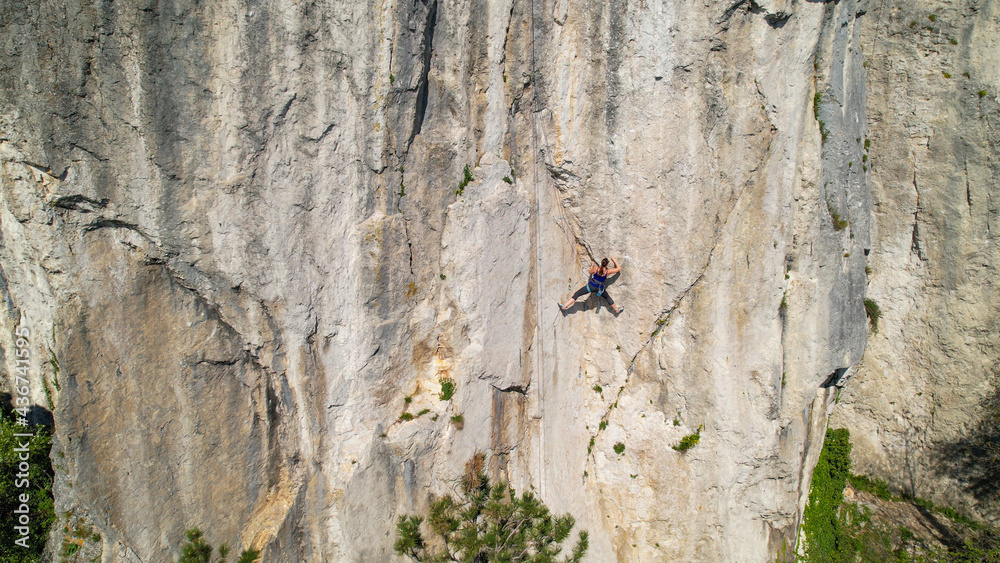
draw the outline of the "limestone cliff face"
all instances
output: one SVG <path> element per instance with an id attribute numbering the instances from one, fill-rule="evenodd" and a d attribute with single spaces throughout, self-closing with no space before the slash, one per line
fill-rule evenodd
<path id="1" fill-rule="evenodd" d="M 997 483 L 977 460 L 973 445 L 984 399 L 996 396 L 999 294 L 997 290 L 998 178 L 1000 59 L 996 38 L 1000 37 L 1000 6 L 995 2 L 920 2 L 874 7 L 864 26 L 863 40 L 869 64 L 868 110 L 871 124 L 873 215 L 870 294 L 883 312 L 878 335 L 873 336 L 859 369 L 844 391 L 831 423 L 852 429 L 855 464 L 863 471 L 886 478 L 899 489 L 993 519 L 1000 516 L 995 496 Z"/>
<path id="2" fill-rule="evenodd" d="M 9 351 L 12 324 L 22 317 L 35 333 L 34 395 L 41 405 L 50 386 L 57 430 L 60 508 L 84 514 L 101 530 L 105 561 L 161 561 L 177 555 L 185 528 L 200 525 L 211 542 L 261 547 L 267 561 L 391 561 L 395 518 L 427 507 L 430 494 L 451 491 L 464 463 L 477 449 L 489 453 L 490 471 L 521 489 L 533 486 L 555 512 L 570 511 L 591 535 L 590 561 L 762 561 L 792 542 L 836 385 L 862 356 L 868 332 L 863 308 L 871 206 L 862 140 L 868 136 L 860 24 L 869 17 L 865 3 L 780 0 L 729 3 L 536 0 L 377 2 L 43 2 L 27 6 L 3 3 L 1 262 L 9 297 L 0 340 Z M 564 316 L 555 305 L 583 283 L 590 257 L 617 256 L 624 269 L 608 290 L 627 311 L 617 317 L 593 298 Z M 700 428 L 701 443 L 683 454 L 670 447 Z M 441 378 L 457 382 L 452 400 L 439 399 Z M 58 360 L 58 373 L 45 363 L 47 346 Z"/>

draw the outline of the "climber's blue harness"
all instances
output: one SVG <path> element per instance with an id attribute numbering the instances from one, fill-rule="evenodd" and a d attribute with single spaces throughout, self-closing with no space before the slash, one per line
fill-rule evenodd
<path id="1" fill-rule="evenodd" d="M 601 276 L 597 274 L 593 274 L 588 282 L 588 293 L 592 292 L 596 292 L 598 296 L 602 295 L 606 288 L 607 275 Z"/>

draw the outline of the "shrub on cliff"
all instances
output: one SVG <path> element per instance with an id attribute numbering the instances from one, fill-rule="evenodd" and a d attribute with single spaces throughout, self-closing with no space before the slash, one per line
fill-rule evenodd
<path id="1" fill-rule="evenodd" d="M 815 468 L 808 502 L 803 517 L 804 544 L 799 562 L 843 563 L 892 562 L 977 563 L 1000 562 L 1000 531 L 966 516 L 951 508 L 935 506 L 931 501 L 907 495 L 893 496 L 887 482 L 880 479 L 851 474 L 849 433 L 846 429 L 828 430 L 820 458 Z M 914 507 L 935 530 L 934 539 L 916 536 L 906 525 Z M 850 502 L 845 500 L 843 493 L 847 481 L 859 492 L 863 491 L 874 495 L 878 501 Z"/>
<path id="2" fill-rule="evenodd" d="M 857 539 L 846 532 L 844 520 L 838 517 L 838 510 L 843 500 L 843 492 L 851 470 L 849 431 L 845 429 L 828 429 L 819 459 L 815 467 L 808 501 L 803 514 L 803 524 L 806 546 L 806 561 L 852 561 L 859 548 Z"/>
<path id="3" fill-rule="evenodd" d="M 700 424 L 695 433 L 683 437 L 679 443 L 672 446 L 673 449 L 680 452 L 684 452 L 692 448 L 700 442 L 700 432 L 702 428 Z"/>
<path id="4" fill-rule="evenodd" d="M 487 562 L 528 561 L 536 563 L 555 563 L 561 550 L 560 544 L 569 537 L 576 520 L 569 514 L 553 518 L 546 506 L 531 493 L 523 493 L 519 498 L 513 489 L 502 483 L 491 485 L 483 470 L 484 456 L 478 453 L 466 464 L 466 474 L 462 481 L 463 498 L 455 499 L 449 495 L 432 502 L 425 524 L 432 534 L 428 539 L 419 531 L 426 519 L 421 516 L 400 516 L 397 525 L 396 552 L 422 562 L 466 561 Z M 582 530 L 571 553 L 558 561 L 579 563 L 588 548 L 588 533 Z"/>
<path id="5" fill-rule="evenodd" d="M 873 334 L 878 334 L 879 326 L 879 321 L 881 317 L 881 311 L 879 305 L 873 300 L 867 298 L 863 300 L 865 311 L 869 321 Z"/>
<path id="6" fill-rule="evenodd" d="M 182 553 L 179 563 L 212 563 L 213 548 L 204 540 L 202 532 L 197 528 L 192 528 L 186 532 L 187 542 L 182 548 Z M 256 563 L 260 557 L 260 551 L 249 547 L 241 553 L 236 563 Z M 218 547 L 219 557 L 215 562 L 219 563 L 226 563 L 230 548 L 226 543 Z"/>
<path id="7" fill-rule="evenodd" d="M 3 522 L 0 526 L 0 561 L 7 563 L 35 562 L 40 559 L 54 519 L 54 512 L 52 488 L 52 467 L 49 455 L 52 440 L 50 432 L 42 426 L 33 427 L 18 424 L 19 420 L 24 421 L 24 417 L 17 417 L 16 413 L 4 412 L 0 417 L 0 506 L 2 506 Z M 22 534 L 16 527 L 22 526 L 27 521 L 27 534 Z M 14 434 L 33 434 L 32 439 Z"/>

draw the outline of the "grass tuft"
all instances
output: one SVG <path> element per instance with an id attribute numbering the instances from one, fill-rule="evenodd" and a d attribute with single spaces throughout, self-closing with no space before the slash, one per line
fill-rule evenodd
<path id="1" fill-rule="evenodd" d="M 700 439 L 700 433 L 702 426 L 700 425 L 695 433 L 685 436 L 681 440 L 677 445 L 672 446 L 673 449 L 677 451 L 682 452 L 689 450 L 699 443 Z"/>
<path id="2" fill-rule="evenodd" d="M 865 312 L 870 324 L 873 334 L 878 334 L 879 328 L 879 322 L 881 315 L 880 306 L 873 300 L 865 297 L 864 304 Z"/>
<path id="3" fill-rule="evenodd" d="M 446 377 L 444 377 L 439 380 L 441 387 L 440 400 L 445 401 L 451 400 L 454 395 L 456 387 L 453 379 Z"/>
<path id="4" fill-rule="evenodd" d="M 460 183 L 458 188 L 455 193 L 460 197 L 464 192 L 465 187 L 473 180 L 473 176 L 467 163 L 464 168 L 463 178 Z"/>
<path id="5" fill-rule="evenodd" d="M 838 231 L 842 230 L 848 226 L 849 222 L 841 217 L 832 201 L 827 200 L 828 211 L 831 217 L 834 229 Z"/>
<path id="6" fill-rule="evenodd" d="M 884 500 L 893 500 L 893 496 L 886 481 L 878 478 L 874 478 L 862 475 L 850 475 L 849 482 L 854 489 L 861 491 L 868 492 Z"/>

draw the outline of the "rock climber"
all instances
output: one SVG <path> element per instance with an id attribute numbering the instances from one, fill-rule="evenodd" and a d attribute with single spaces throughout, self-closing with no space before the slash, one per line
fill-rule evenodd
<path id="1" fill-rule="evenodd" d="M 614 264 L 614 268 L 608 268 L 609 258 L 603 258 L 599 267 L 594 261 L 589 270 L 590 278 L 585 286 L 574 293 L 567 303 L 559 303 L 560 309 L 564 311 L 573 305 L 578 299 L 586 294 L 595 293 L 607 300 L 608 304 L 615 313 L 619 314 L 624 311 L 624 307 L 616 306 L 606 289 L 607 282 L 607 278 L 621 271 L 621 269 L 614 257 L 609 260 Z"/>

